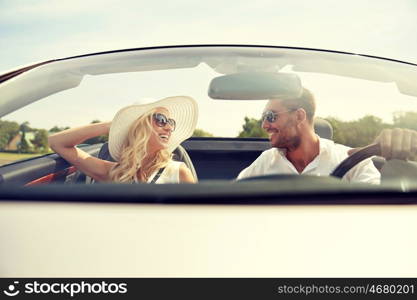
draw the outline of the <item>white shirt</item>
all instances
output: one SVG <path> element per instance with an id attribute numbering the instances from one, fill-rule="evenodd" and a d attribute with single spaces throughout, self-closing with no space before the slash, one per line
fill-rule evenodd
<path id="1" fill-rule="evenodd" d="M 179 173 L 180 165 L 184 163 L 183 162 L 175 161 L 170 161 L 167 165 L 162 173 L 155 183 L 157 184 L 168 183 L 178 183 L 180 182 L 179 177 Z M 148 183 L 150 183 L 159 170 L 156 170 L 149 178 L 147 182 Z"/>
<path id="2" fill-rule="evenodd" d="M 284 149 L 272 148 L 265 151 L 247 168 L 240 172 L 237 179 L 242 179 L 247 177 L 278 174 L 300 174 L 293 165 L 286 157 Z M 337 144 L 330 140 L 319 137 L 319 153 L 304 169 L 301 174 L 305 175 L 328 176 L 348 155 L 348 150 L 352 148 L 339 144 Z M 375 184 L 380 184 L 380 174 L 372 162 L 370 157 L 357 165 L 346 173 L 342 179 L 351 182 L 363 182 Z"/>

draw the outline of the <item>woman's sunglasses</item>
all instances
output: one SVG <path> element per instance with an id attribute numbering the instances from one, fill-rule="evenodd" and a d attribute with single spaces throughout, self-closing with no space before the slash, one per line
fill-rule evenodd
<path id="1" fill-rule="evenodd" d="M 280 114 L 288 112 L 292 112 L 298 109 L 292 109 L 290 110 L 277 112 L 270 110 L 263 112 L 261 119 L 262 122 L 264 122 L 266 121 L 270 123 L 274 123 L 278 119 L 279 115 Z"/>
<path id="2" fill-rule="evenodd" d="M 163 114 L 161 113 L 154 113 L 153 116 L 153 118 L 155 122 L 158 127 L 164 127 L 168 124 L 170 125 L 171 129 L 171 131 L 174 131 L 176 127 L 176 123 L 174 119 L 168 118 Z"/>

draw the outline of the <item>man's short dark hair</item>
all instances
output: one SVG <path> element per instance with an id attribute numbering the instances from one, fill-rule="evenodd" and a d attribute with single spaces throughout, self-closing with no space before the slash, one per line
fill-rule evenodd
<path id="1" fill-rule="evenodd" d="M 286 99 L 281 101 L 282 104 L 289 109 L 294 109 L 303 108 L 306 112 L 308 121 L 313 125 L 313 121 L 315 113 L 316 107 L 315 100 L 313 95 L 308 89 L 304 88 L 303 87 L 303 91 L 300 97 L 291 99 Z"/>

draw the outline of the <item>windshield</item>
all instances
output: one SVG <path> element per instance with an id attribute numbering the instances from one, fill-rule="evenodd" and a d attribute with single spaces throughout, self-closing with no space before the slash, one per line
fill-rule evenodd
<path id="1" fill-rule="evenodd" d="M 303 89 L 307 89 L 314 97 L 316 105 L 315 118 L 324 119 L 331 126 L 332 134 L 324 138 L 349 147 L 362 147 L 372 143 L 379 133 L 385 128 L 402 128 L 417 129 L 417 68 L 412 64 L 350 54 L 313 50 L 266 47 L 251 47 L 209 46 L 134 50 L 93 55 L 60 60 L 36 67 L 0 84 L 1 137 L 2 164 L 29 157 L 52 153 L 47 144 L 47 136 L 62 130 L 96 122 L 111 121 L 120 108 L 149 99 L 160 99 L 173 96 L 187 96 L 196 100 L 199 112 L 198 121 L 192 137 L 205 137 L 208 147 L 213 147 L 213 157 L 217 151 L 226 151 L 223 144 L 219 149 L 209 139 L 224 138 L 244 141 L 249 146 L 253 137 L 268 144 L 268 132 L 262 126 L 261 118 L 270 98 L 293 97 Z M 107 135 L 85 142 L 89 144 L 107 142 Z M 242 162 L 234 174 L 242 172 Z M 275 74 L 284 75 L 285 79 L 276 77 Z M 211 176 L 202 176 L 207 180 Z"/>

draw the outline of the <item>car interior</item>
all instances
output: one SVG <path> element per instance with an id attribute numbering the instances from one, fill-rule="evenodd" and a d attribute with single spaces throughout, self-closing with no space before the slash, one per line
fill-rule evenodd
<path id="1" fill-rule="evenodd" d="M 181 146 L 174 150 L 174 160 L 181 161 L 188 166 L 195 178 L 202 180 L 232 180 L 237 177 L 240 171 L 251 164 L 263 151 L 270 148 L 269 140 L 262 138 L 237 139 L 229 138 L 208 138 L 198 137 L 184 141 Z M 93 183 L 93 181 L 80 172 L 71 167 L 67 162 L 56 154 L 50 154 L 38 159 L 29 159 L 23 162 L 3 166 L 0 170 L 0 184 L 6 184 L 10 183 L 32 185 L 46 183 Z M 105 160 L 114 161 L 110 155 L 108 149 L 108 144 L 106 143 L 100 145 L 82 146 L 84 150 L 88 152 L 92 155 Z M 323 119 L 316 118 L 314 126 L 316 133 L 323 138 L 332 139 L 333 131 L 329 122 Z M 222 172 L 218 172 L 221 168 Z"/>
<path id="2" fill-rule="evenodd" d="M 204 71 L 212 72 L 208 78 L 203 76 L 202 85 L 196 88 L 209 100 L 224 100 L 232 105 L 233 100 L 263 100 L 275 97 L 291 99 L 299 96 L 303 89 L 300 76 L 291 71 L 314 72 L 357 78 L 365 77 L 377 81 L 393 81 L 392 77 L 386 78 L 378 73 L 379 64 L 368 63 L 364 57 L 363 70 L 351 70 L 350 57 L 345 55 L 342 60 L 333 60 L 332 54 L 326 59 L 327 53 L 316 53 L 319 62 L 317 66 L 308 64 L 302 51 L 294 55 L 277 55 L 274 49 L 268 49 L 260 57 L 267 56 L 259 61 L 257 52 L 247 54 L 243 48 L 241 56 L 232 53 L 232 59 L 227 56 L 205 55 L 211 51 L 192 48 L 176 52 L 160 63 L 158 53 L 146 52 L 136 52 L 130 57 L 128 52 L 113 57 L 111 52 L 107 55 L 93 54 L 85 60 L 79 60 L 74 63 L 69 59 L 62 59 L 55 69 L 54 63 L 39 66 L 41 72 L 45 73 L 45 81 L 39 81 L 21 94 L 13 92 L 21 84 L 25 85 L 36 77 L 36 71 L 31 75 L 32 68 L 23 68 L 21 82 L 9 80 L 7 73 L 4 78 L 9 83 L 3 89 L 10 99 L 2 109 L 6 113 L 54 93 L 77 87 L 86 75 L 97 75 L 124 72 L 140 73 L 144 71 L 157 71 L 161 69 L 188 69 L 203 65 Z M 271 147 L 267 138 L 196 137 L 184 141 L 174 152 L 174 159 L 184 162 L 200 183 L 219 181 L 233 183 L 239 172 L 248 166 L 264 151 Z M 56 183 L 89 185 L 94 182 L 65 161 L 56 154 L 47 154 L 42 156 L 4 165 L 0 169 L 0 185 L 5 186 L 12 184 L 31 186 Z M 91 145 L 78 145 L 91 155 L 105 159 L 111 160 L 106 143 Z M 333 139 L 333 129 L 329 122 L 323 119 L 315 118 L 314 131 L 322 138 Z M 377 154 L 368 151 L 365 155 L 360 153 L 351 159 L 337 173 L 338 177 L 364 158 Z M 414 89 L 405 89 L 404 76 L 395 79 L 399 90 L 414 96 Z M 373 163 L 382 172 L 387 164 L 382 157 L 372 157 Z M 276 70 L 291 64 L 292 70 L 276 72 Z M 49 82 L 50 74 L 57 74 L 58 82 Z M 410 173 L 409 178 L 417 168 L 415 164 L 409 163 Z M 324 180 L 327 178 L 313 179 L 309 177 L 306 181 Z M 397 172 L 401 174 L 405 167 L 399 166 Z M 37 70 L 37 65 L 33 65 L 33 71 Z M 66 76 L 58 76 L 61 72 Z"/>

